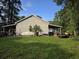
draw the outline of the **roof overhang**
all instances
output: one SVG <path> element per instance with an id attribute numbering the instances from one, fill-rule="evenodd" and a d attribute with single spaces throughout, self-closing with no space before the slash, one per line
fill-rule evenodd
<path id="1" fill-rule="evenodd" d="M 62 26 L 50 24 L 48 25 L 59 28 L 62 28 Z"/>
<path id="2" fill-rule="evenodd" d="M 7 27 L 11 27 L 17 25 L 15 24 L 12 24 L 8 25 L 2 26 L 3 28 Z"/>

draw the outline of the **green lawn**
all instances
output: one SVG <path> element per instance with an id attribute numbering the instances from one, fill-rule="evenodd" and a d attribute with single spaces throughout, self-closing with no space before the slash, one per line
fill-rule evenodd
<path id="1" fill-rule="evenodd" d="M 0 59 L 79 59 L 79 41 L 73 40 L 72 38 L 64 39 L 59 38 L 55 37 L 43 36 L 39 37 L 33 36 L 24 36 L 20 37 L 8 37 L 0 38 Z"/>

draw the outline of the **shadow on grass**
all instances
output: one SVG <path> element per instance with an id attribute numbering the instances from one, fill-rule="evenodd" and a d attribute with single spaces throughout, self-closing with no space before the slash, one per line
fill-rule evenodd
<path id="1" fill-rule="evenodd" d="M 3 37 L 0 37 L 0 40 L 17 40 L 22 39 L 22 36 L 7 36 Z"/>
<path id="2" fill-rule="evenodd" d="M 73 58 L 73 54 L 59 47 L 61 46 L 54 44 L 40 43 L 36 42 L 23 44 L 23 43 L 14 42 L 13 40 L 9 40 L 11 41 L 1 42 L 0 45 L 0 59 L 70 59 L 71 58 L 72 59 Z"/>

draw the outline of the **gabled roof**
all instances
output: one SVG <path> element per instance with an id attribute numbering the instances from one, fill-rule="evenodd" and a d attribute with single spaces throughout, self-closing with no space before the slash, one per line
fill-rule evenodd
<path id="1" fill-rule="evenodd" d="M 32 17 L 36 17 L 37 19 L 37 17 L 41 19 L 40 20 L 45 22 L 48 23 L 50 22 L 48 22 L 43 20 L 42 17 L 31 15 L 29 16 L 28 16 L 14 23 L 16 23 L 16 24 L 21 22 L 27 19 Z"/>
<path id="2" fill-rule="evenodd" d="M 1 27 L 6 27 L 13 26 L 23 21 L 32 17 L 36 17 L 37 19 L 37 17 L 41 19 L 40 20 L 45 22 L 52 26 L 58 27 L 61 28 L 62 26 L 57 25 L 49 24 L 49 22 L 45 21 L 41 18 L 37 16 L 31 15 L 29 16 L 28 16 L 20 20 L 19 20 L 13 24 L 3 26 Z"/>
<path id="3" fill-rule="evenodd" d="M 29 18 L 34 16 L 35 15 L 31 15 L 29 16 L 28 16 L 22 19 L 15 22 L 15 24 L 19 23 Z"/>

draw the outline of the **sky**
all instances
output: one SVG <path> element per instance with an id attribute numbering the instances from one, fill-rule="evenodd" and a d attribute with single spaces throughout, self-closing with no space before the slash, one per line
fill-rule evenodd
<path id="1" fill-rule="evenodd" d="M 22 4 L 23 11 L 22 9 L 19 14 L 21 16 L 35 15 L 38 15 L 42 17 L 44 20 L 49 21 L 53 20 L 55 16 L 55 13 L 61 9 L 62 7 L 61 6 L 57 6 L 53 1 L 54 0 L 21 0 Z"/>

